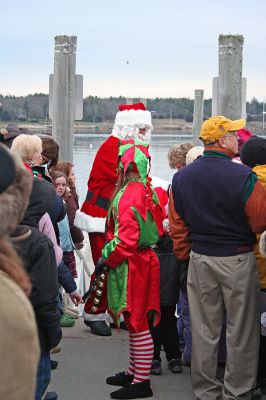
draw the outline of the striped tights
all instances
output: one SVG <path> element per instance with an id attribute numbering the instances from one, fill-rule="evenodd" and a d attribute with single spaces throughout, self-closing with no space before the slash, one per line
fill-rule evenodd
<path id="1" fill-rule="evenodd" d="M 149 379 L 150 371 L 153 358 L 154 347 L 152 338 L 149 329 L 141 332 L 135 333 L 129 333 L 130 362 L 129 367 L 127 371 L 129 374 L 134 375 L 134 379 L 132 385 Z"/>

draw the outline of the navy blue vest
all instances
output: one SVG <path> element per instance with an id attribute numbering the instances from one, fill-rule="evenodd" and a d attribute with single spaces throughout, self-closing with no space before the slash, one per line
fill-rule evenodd
<path id="1" fill-rule="evenodd" d="M 192 250 L 200 254 L 212 256 L 231 256 L 245 251 L 245 248 L 254 244 L 256 240 L 255 235 L 251 230 L 244 211 L 245 206 L 244 201 L 244 186 L 248 176 L 253 172 L 250 168 L 234 162 L 227 158 L 215 156 L 204 156 L 195 161 L 175 174 L 173 178 L 172 189 L 175 207 L 176 210 L 187 225 L 190 233 L 189 239 L 192 244 Z"/>

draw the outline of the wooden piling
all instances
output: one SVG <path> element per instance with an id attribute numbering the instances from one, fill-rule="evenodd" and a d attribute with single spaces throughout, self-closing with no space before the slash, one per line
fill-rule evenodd
<path id="1" fill-rule="evenodd" d="M 193 137 L 194 145 L 202 145 L 202 143 L 199 139 L 199 134 L 203 121 L 203 116 L 204 96 L 204 90 L 198 89 L 195 90 L 194 101 L 193 124 Z"/>
<path id="2" fill-rule="evenodd" d="M 218 90 L 217 115 L 223 115 L 231 119 L 239 119 L 242 115 L 242 75 L 243 53 L 243 49 L 244 37 L 241 35 L 219 35 L 219 69 Z"/>
<path id="3" fill-rule="evenodd" d="M 59 146 L 59 156 L 60 160 L 73 162 L 73 144 L 74 124 L 75 102 L 75 79 L 76 57 L 76 50 L 77 36 L 55 36 L 54 68 L 53 87 L 53 114 L 52 129 L 53 135 Z"/>

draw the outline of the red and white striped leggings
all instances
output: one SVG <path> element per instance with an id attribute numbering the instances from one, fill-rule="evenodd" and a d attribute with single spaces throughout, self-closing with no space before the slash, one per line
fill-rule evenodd
<path id="1" fill-rule="evenodd" d="M 128 315 L 124 315 L 125 322 L 128 328 L 129 334 L 129 340 L 130 360 L 129 367 L 127 371 L 129 374 L 134 375 L 134 379 L 132 384 L 138 383 L 149 379 L 150 371 L 153 358 L 154 348 L 153 341 L 151 336 L 147 316 L 141 327 L 139 332 L 136 333 L 130 324 Z"/>

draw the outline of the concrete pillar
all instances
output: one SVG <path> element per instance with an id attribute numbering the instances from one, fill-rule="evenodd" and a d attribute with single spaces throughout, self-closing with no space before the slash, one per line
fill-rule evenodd
<path id="1" fill-rule="evenodd" d="M 53 136 L 59 145 L 59 156 L 60 160 L 73 162 L 73 144 L 74 124 L 75 102 L 75 79 L 76 57 L 76 50 L 77 36 L 55 36 L 54 68 L 53 89 L 53 115 L 52 128 Z"/>
<path id="2" fill-rule="evenodd" d="M 219 35 L 219 72 L 218 95 L 217 115 L 223 115 L 231 119 L 237 119 L 241 118 L 242 112 L 242 71 L 243 55 L 242 57 L 244 38 L 242 35 Z"/>
<path id="3" fill-rule="evenodd" d="M 193 140 L 195 145 L 202 145 L 202 143 L 199 139 L 199 134 L 203 121 L 203 116 L 204 96 L 204 90 L 198 89 L 199 90 L 195 90 L 194 102 L 193 123 Z"/>

